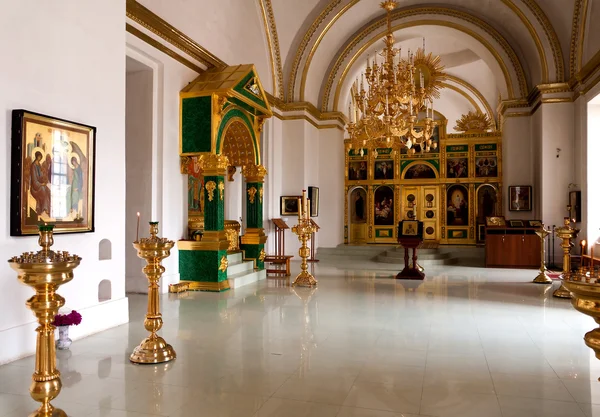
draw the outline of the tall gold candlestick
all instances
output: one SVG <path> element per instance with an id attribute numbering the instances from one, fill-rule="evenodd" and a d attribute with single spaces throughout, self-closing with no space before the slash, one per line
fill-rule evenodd
<path id="1" fill-rule="evenodd" d="M 292 285 L 295 286 L 304 286 L 309 287 L 317 285 L 317 281 L 312 274 L 308 273 L 308 264 L 307 260 L 310 255 L 310 250 L 307 244 L 315 230 L 315 228 L 310 219 L 306 219 L 299 220 L 298 225 L 292 227 L 292 232 L 298 235 L 298 238 L 301 242 L 301 247 L 299 250 L 299 254 L 302 260 L 300 273 L 296 278 Z"/>
<path id="2" fill-rule="evenodd" d="M 556 235 L 562 240 L 561 245 L 563 249 L 563 274 L 570 274 L 571 270 L 571 264 L 570 255 L 571 249 L 574 245 L 573 242 L 576 238 L 580 230 L 572 227 L 569 218 L 565 218 L 564 226 L 555 229 Z M 561 298 L 571 298 L 571 292 L 562 284 L 553 294 L 553 296 Z"/>
<path id="3" fill-rule="evenodd" d="M 42 404 L 30 417 L 67 417 L 65 412 L 52 406 L 50 402 L 58 396 L 62 387 L 60 373 L 56 368 L 56 357 L 54 333 L 56 328 L 51 324 L 59 310 L 65 303 L 65 299 L 56 293 L 59 287 L 73 279 L 73 269 L 79 265 L 81 258 L 63 251 L 55 252 L 49 249 L 54 244 L 53 235 L 53 225 L 39 225 L 39 243 L 43 250 L 36 253 L 30 252 L 12 258 L 8 261 L 11 267 L 18 272 L 18 279 L 35 290 L 35 295 L 28 299 L 26 305 L 34 312 L 39 324 L 36 330 L 37 334 L 35 369 L 29 389 L 31 397 Z"/>
<path id="4" fill-rule="evenodd" d="M 158 282 L 165 269 L 161 264 L 161 261 L 170 255 L 170 249 L 174 246 L 174 242 L 165 238 L 161 238 L 157 237 L 158 231 L 158 222 L 150 222 L 150 238 L 143 238 L 133 243 L 138 252 L 138 257 L 145 259 L 148 265 L 142 269 L 149 282 L 148 301 L 148 307 L 145 321 L 144 322 L 145 329 L 151 333 L 150 336 L 143 340 L 138 347 L 136 347 L 130 357 L 131 362 L 142 364 L 152 364 L 166 362 L 170 361 L 176 358 L 176 354 L 173 348 L 161 337 L 156 334 L 162 327 L 163 322 L 159 304 Z"/>
<path id="5" fill-rule="evenodd" d="M 548 277 L 546 272 L 547 270 L 545 264 L 545 239 L 551 232 L 545 228 L 542 223 L 542 226 L 534 232 L 541 238 L 541 260 L 540 271 L 536 278 L 533 281 L 533 283 L 548 284 L 552 284 L 552 279 Z"/>

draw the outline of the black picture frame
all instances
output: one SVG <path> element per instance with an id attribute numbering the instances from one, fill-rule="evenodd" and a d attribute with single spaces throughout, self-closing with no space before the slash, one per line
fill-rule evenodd
<path id="1" fill-rule="evenodd" d="M 318 217 L 319 209 L 319 188 L 317 187 L 309 186 L 308 189 L 308 197 L 310 200 L 310 216 L 313 217 Z"/>
<path id="2" fill-rule="evenodd" d="M 508 195 L 509 211 L 532 211 L 533 194 L 533 190 L 532 186 L 508 186 Z"/>
<path id="3" fill-rule="evenodd" d="M 10 236 L 29 236 L 38 234 L 38 226 L 42 223 L 53 224 L 55 234 L 74 233 L 89 233 L 95 231 L 95 179 L 96 157 L 96 127 L 22 109 L 14 109 L 12 113 L 11 148 L 11 193 Z"/>
<path id="4" fill-rule="evenodd" d="M 281 216 L 294 215 L 298 215 L 298 199 L 303 198 L 300 196 L 280 196 L 280 210 Z"/>

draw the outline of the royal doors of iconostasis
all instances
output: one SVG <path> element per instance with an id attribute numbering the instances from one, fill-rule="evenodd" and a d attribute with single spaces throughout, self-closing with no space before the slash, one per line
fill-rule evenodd
<path id="1" fill-rule="evenodd" d="M 409 155 L 405 149 L 395 148 L 381 148 L 363 151 L 352 149 L 348 140 L 345 145 L 345 242 L 351 244 L 376 243 L 397 243 L 397 223 L 401 220 L 418 220 L 424 222 L 424 240 L 444 244 L 473 244 L 482 242 L 486 217 L 501 215 L 501 132 L 484 132 L 446 135 L 446 119 L 441 119 L 431 140 L 438 143 L 437 149 L 421 154 L 418 149 L 414 155 Z"/>

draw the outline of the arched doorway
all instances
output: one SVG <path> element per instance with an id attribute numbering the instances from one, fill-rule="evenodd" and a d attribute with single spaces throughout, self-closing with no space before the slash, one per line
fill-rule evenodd
<path id="1" fill-rule="evenodd" d="M 348 206 L 350 210 L 348 221 L 349 221 L 349 244 L 356 244 L 365 243 L 367 238 L 367 222 L 368 204 L 367 193 L 364 187 L 353 187 L 348 192 Z"/>

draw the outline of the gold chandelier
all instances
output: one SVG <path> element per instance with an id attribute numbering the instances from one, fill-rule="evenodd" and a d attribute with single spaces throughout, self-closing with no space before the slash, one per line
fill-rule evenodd
<path id="1" fill-rule="evenodd" d="M 349 105 L 349 121 L 347 128 L 350 138 L 350 147 L 356 150 L 363 156 L 366 149 L 373 149 L 376 155 L 376 148 L 406 147 L 409 154 L 415 154 L 417 150 L 423 153 L 437 148 L 437 142 L 432 142 L 431 137 L 435 128 L 433 100 L 439 98 L 442 82 L 445 78 L 440 56 L 425 55 L 425 42 L 414 54 L 409 50 L 406 59 L 402 58 L 400 49 L 395 49 L 391 23 L 391 13 L 397 5 L 396 0 L 388 0 L 381 3 L 381 7 L 387 11 L 387 34 L 384 41 L 385 46 L 381 54 L 376 53 L 372 65 L 368 56 L 366 70 L 361 75 L 359 84 L 358 76 L 351 89 L 351 101 Z M 383 57 L 384 63 L 378 64 L 377 55 Z"/>

